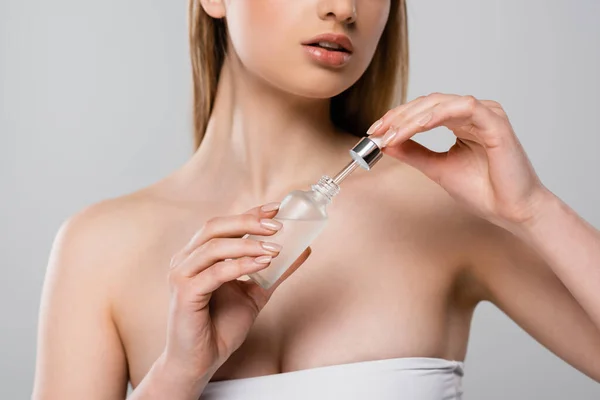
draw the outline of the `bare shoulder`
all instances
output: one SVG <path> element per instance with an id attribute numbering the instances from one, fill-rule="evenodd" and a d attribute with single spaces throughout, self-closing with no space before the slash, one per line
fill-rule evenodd
<path id="1" fill-rule="evenodd" d="M 508 233 L 477 216 L 459 204 L 440 186 L 415 169 L 394 159 L 385 158 L 371 171 L 361 175 L 362 183 L 356 185 L 357 197 L 363 198 L 362 207 L 367 207 L 373 229 L 370 236 L 394 244 L 392 251 L 406 252 L 411 251 L 421 260 L 429 260 L 438 266 L 440 273 L 445 273 L 456 288 L 456 295 L 470 306 L 485 298 L 485 293 L 478 279 L 473 262 L 482 251 L 482 246 L 499 246 L 502 241 L 510 241 Z"/>
<path id="2" fill-rule="evenodd" d="M 122 285 L 132 273 L 132 266 L 140 265 L 140 254 L 152 253 L 151 246 L 159 241 L 160 233 L 169 219 L 168 209 L 145 190 L 118 198 L 105 200 L 84 208 L 64 221 L 57 233 L 52 249 L 46 273 L 40 309 L 38 360 L 36 368 L 36 393 L 52 393 L 51 398 L 65 398 L 67 393 L 79 398 L 91 392 L 101 394 L 106 398 L 124 398 L 127 379 L 127 363 L 122 342 L 121 331 L 117 328 L 116 313 L 117 300 Z"/>
<path id="3" fill-rule="evenodd" d="M 361 203 L 390 222 L 390 227 L 395 222 L 410 223 L 412 228 L 431 229 L 441 233 L 446 232 L 455 234 L 457 229 L 462 230 L 479 220 L 455 202 L 444 189 L 417 170 L 407 165 L 389 157 L 385 157 L 372 171 L 362 173 L 354 182 L 355 197 L 362 199 Z"/>
<path id="4" fill-rule="evenodd" d="M 123 196 L 103 200 L 78 211 L 63 222 L 56 236 L 53 248 L 54 256 L 73 261 L 77 269 L 92 269 L 96 275 L 102 271 L 106 274 L 113 270 L 126 264 L 140 252 L 155 248 L 156 244 L 161 242 L 188 213 L 186 209 L 169 200 L 162 197 L 160 188 L 152 186 Z"/>
<path id="5" fill-rule="evenodd" d="M 152 224 L 151 215 L 156 207 L 150 199 L 142 191 L 120 197 L 103 200 L 95 204 L 88 206 L 77 212 L 64 221 L 59 230 L 56 240 L 64 247 L 68 247 L 71 252 L 84 251 L 92 251 L 98 255 L 102 255 L 108 249 L 111 253 L 127 247 L 134 241 L 142 240 L 150 232 L 146 228 Z"/>
<path id="6" fill-rule="evenodd" d="M 426 244 L 429 251 L 443 254 L 445 259 L 453 260 L 454 265 L 451 269 L 454 274 L 457 293 L 471 304 L 491 299 L 489 282 L 498 281 L 497 277 L 502 273 L 510 273 L 510 268 L 517 269 L 527 266 L 536 265 L 542 269 L 537 256 L 532 249 L 510 232 L 480 217 L 459 204 L 440 186 L 415 169 L 390 159 L 388 164 L 377 179 L 379 183 L 373 195 L 373 201 L 378 205 L 380 212 L 389 215 L 385 218 L 392 222 L 388 225 L 392 229 L 405 232 L 404 238 Z"/>

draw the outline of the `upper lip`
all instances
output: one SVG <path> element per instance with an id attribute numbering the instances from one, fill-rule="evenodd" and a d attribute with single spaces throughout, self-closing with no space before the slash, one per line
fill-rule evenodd
<path id="1" fill-rule="evenodd" d="M 347 51 L 347 52 L 352 53 L 353 51 L 353 45 L 349 37 L 342 34 L 326 33 L 314 37 L 301 43 L 304 45 L 318 44 L 320 42 L 328 42 L 337 44 Z"/>

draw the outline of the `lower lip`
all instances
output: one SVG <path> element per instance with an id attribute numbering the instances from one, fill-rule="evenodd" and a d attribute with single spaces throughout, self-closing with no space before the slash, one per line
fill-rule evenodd
<path id="1" fill-rule="evenodd" d="M 315 61 L 325 66 L 332 67 L 341 67 L 347 64 L 351 58 L 351 54 L 346 52 L 328 50 L 320 47 L 305 45 L 303 45 L 304 49 L 309 56 Z"/>

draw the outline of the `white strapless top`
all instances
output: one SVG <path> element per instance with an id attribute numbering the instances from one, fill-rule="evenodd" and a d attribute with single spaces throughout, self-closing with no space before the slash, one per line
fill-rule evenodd
<path id="1" fill-rule="evenodd" d="M 320 367 L 256 377 L 209 382 L 199 400 L 309 400 L 400 400 L 453 400 L 462 398 L 462 390 L 463 362 L 435 358 L 394 358 Z"/>

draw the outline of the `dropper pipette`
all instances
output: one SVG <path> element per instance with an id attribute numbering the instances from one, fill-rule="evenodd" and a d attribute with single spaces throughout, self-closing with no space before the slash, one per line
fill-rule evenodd
<path id="1" fill-rule="evenodd" d="M 349 163 L 334 177 L 333 182 L 338 185 L 344 180 L 359 166 L 369 171 L 374 164 L 382 158 L 381 145 L 381 138 L 364 137 L 350 150 L 350 154 L 353 159 L 354 160 Z"/>

